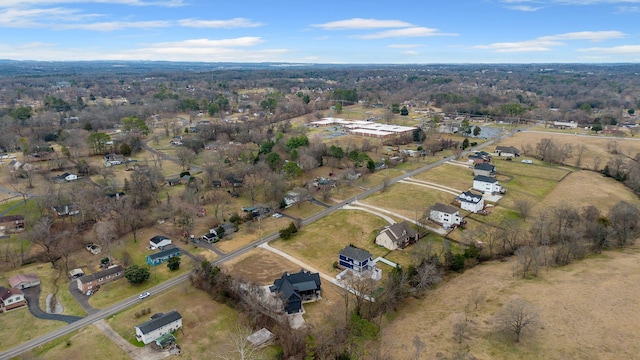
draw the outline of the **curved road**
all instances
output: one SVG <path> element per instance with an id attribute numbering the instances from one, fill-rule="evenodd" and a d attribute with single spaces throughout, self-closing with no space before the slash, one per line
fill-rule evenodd
<path id="1" fill-rule="evenodd" d="M 28 341 L 7 351 L 0 353 L 0 359 L 8 359 L 19 355 L 34 348 L 45 344 L 48 342 L 115 314 L 124 310 L 140 301 L 136 295 L 95 313 L 91 314 L 86 317 L 39 337 Z M 303 225 L 308 225 L 339 210 L 345 205 L 360 198 L 361 199 L 365 198 L 381 190 L 384 185 L 382 184 L 371 188 L 356 196 L 325 209 L 302 221 Z M 215 265 L 223 263 L 252 250 L 260 245 L 274 240 L 279 237 L 279 233 L 276 232 L 236 250 L 228 253 L 217 259 L 211 263 Z M 422 172 L 432 169 L 456 158 L 456 156 L 449 156 L 435 162 L 414 170 L 408 172 L 389 181 L 388 186 L 408 177 L 414 176 Z M 154 287 L 149 290 L 153 296 L 169 289 L 189 279 L 190 273 L 185 273 Z M 459 156 L 464 156 L 473 151 L 484 148 L 501 140 L 506 137 L 511 135 L 511 133 L 507 133 L 485 143 L 477 146 L 467 151 L 462 152 Z"/>

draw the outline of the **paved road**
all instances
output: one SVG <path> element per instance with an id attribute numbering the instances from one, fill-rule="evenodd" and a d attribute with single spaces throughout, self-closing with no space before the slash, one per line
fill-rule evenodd
<path id="1" fill-rule="evenodd" d="M 140 301 L 136 295 L 86 317 L 34 339 L 26 342 L 16 347 L 0 353 L 0 359 L 5 359 L 14 357 L 27 351 L 86 326 L 95 323 L 100 320 L 122 311 Z M 354 197 L 343 201 L 319 212 L 304 220 L 302 225 L 308 225 L 318 220 L 339 210 L 345 205 L 360 198 L 361 199 L 365 198 L 379 191 L 383 188 L 382 184 L 369 189 Z M 279 238 L 279 233 L 275 232 L 236 250 L 225 254 L 212 262 L 215 265 L 223 263 L 248 252 L 261 245 Z M 408 177 L 414 176 L 422 172 L 432 169 L 456 158 L 455 156 L 449 156 L 438 161 L 408 172 L 389 181 L 388 186 Z M 185 273 L 169 280 L 150 289 L 149 290 L 153 296 L 169 289 L 189 279 L 191 273 Z M 473 151 L 481 149 L 493 144 L 510 135 L 510 132 L 495 139 L 482 144 L 462 153 L 460 156 L 464 156 Z"/>

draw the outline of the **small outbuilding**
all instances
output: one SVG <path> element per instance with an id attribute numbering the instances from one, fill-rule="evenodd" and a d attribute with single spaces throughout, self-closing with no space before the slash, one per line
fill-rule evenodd
<path id="1" fill-rule="evenodd" d="M 40 281 L 36 274 L 18 274 L 9 278 L 9 283 L 12 288 L 23 289 L 34 287 L 40 285 Z"/>

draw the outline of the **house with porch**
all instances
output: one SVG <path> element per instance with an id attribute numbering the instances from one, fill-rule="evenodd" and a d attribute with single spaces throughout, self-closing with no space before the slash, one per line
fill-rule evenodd
<path id="1" fill-rule="evenodd" d="M 372 255 L 368 251 L 361 249 L 348 245 L 339 251 L 339 266 L 343 268 L 347 268 L 357 272 L 369 271 L 376 267 L 373 261 Z"/>
<path id="2" fill-rule="evenodd" d="M 27 305 L 27 302 L 22 291 L 17 288 L 8 288 L 0 290 L 0 313 L 6 312 L 15 309 L 22 307 Z"/>
<path id="3" fill-rule="evenodd" d="M 298 313 L 303 311 L 302 303 L 314 301 L 321 299 L 321 283 L 319 273 L 312 273 L 303 269 L 300 272 L 292 274 L 285 272 L 280 278 L 275 280 L 273 285 L 269 287 L 270 292 L 277 295 L 282 302 L 284 311 L 288 314 Z"/>
<path id="4" fill-rule="evenodd" d="M 516 148 L 512 146 L 496 146 L 495 152 L 498 156 L 503 157 L 516 157 L 520 156 L 520 151 Z"/>
<path id="5" fill-rule="evenodd" d="M 9 278 L 9 283 L 12 288 L 16 288 L 20 290 L 33 287 L 40 285 L 40 281 L 36 274 L 18 274 Z"/>
<path id="6" fill-rule="evenodd" d="M 457 226 L 462 224 L 463 220 L 460 215 L 458 210 L 450 206 L 439 203 L 435 203 L 431 208 L 429 218 L 434 221 L 442 225 L 445 229 Z"/>
<path id="7" fill-rule="evenodd" d="M 385 226 L 376 237 L 375 243 L 390 250 L 403 249 L 412 243 L 416 242 L 419 238 L 419 233 L 414 229 L 411 226 L 407 221 L 386 226 Z"/>
<path id="8" fill-rule="evenodd" d="M 77 287 L 81 292 L 85 293 L 90 290 L 94 290 L 98 286 L 105 284 L 123 277 L 124 275 L 124 269 L 119 265 L 113 265 L 108 268 L 90 275 L 86 275 L 76 279 Z"/>
<path id="9" fill-rule="evenodd" d="M 172 248 L 166 249 L 156 253 L 152 254 L 146 256 L 146 262 L 152 266 L 156 266 L 168 260 L 169 258 L 178 256 L 182 255 L 180 249 L 176 247 Z"/>
<path id="10" fill-rule="evenodd" d="M 481 192 L 487 194 L 496 194 L 505 192 L 504 188 L 500 185 L 497 179 L 493 177 L 481 175 L 474 176 L 473 185 L 473 189 Z"/>
<path id="11" fill-rule="evenodd" d="M 182 327 L 182 316 L 175 310 L 165 313 L 154 314 L 149 321 L 135 326 L 136 339 L 146 345 L 168 334 L 170 334 L 176 331 Z"/>
<path id="12" fill-rule="evenodd" d="M 475 176 L 479 175 L 488 176 L 495 176 L 496 174 L 496 166 L 488 163 L 481 163 L 479 164 L 475 164 L 474 167 L 473 172 Z"/>
<path id="13" fill-rule="evenodd" d="M 471 212 L 476 213 L 484 209 L 484 197 L 480 194 L 476 194 L 470 191 L 465 191 L 456 197 L 456 200 L 459 204 L 462 209 Z"/>

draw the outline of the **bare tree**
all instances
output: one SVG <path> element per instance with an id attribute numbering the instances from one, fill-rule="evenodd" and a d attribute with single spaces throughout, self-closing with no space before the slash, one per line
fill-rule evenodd
<path id="1" fill-rule="evenodd" d="M 524 330 L 536 325 L 539 321 L 539 314 L 537 308 L 529 302 L 520 298 L 515 298 L 508 303 L 498 312 L 496 319 L 502 329 L 514 335 L 515 342 L 519 342 L 521 334 Z"/>
<path id="2" fill-rule="evenodd" d="M 243 188 L 248 192 L 252 205 L 255 201 L 261 186 L 264 184 L 264 179 L 261 175 L 257 174 L 249 174 L 244 177 Z"/>
<path id="3" fill-rule="evenodd" d="M 529 201 L 525 199 L 516 199 L 515 202 L 516 207 L 523 221 L 526 221 L 526 219 L 529 215 L 532 207 L 532 203 Z"/>
<path id="4" fill-rule="evenodd" d="M 582 159 L 583 155 L 587 148 L 587 146 L 583 144 L 582 144 L 577 147 L 577 157 L 575 166 L 577 167 L 581 167 L 582 163 Z"/>
<path id="5" fill-rule="evenodd" d="M 36 221 L 36 222 L 30 230 L 22 235 L 25 238 L 44 249 L 47 255 L 48 259 L 54 267 L 58 257 L 57 250 L 59 243 L 60 237 L 56 236 L 55 235 L 52 230 L 52 226 L 54 222 L 52 218 L 48 217 L 42 217 Z"/>
<path id="6" fill-rule="evenodd" d="M 426 347 L 426 343 L 422 341 L 418 335 L 416 335 L 413 340 L 412 343 L 416 352 L 415 359 L 419 360 L 422 353 Z"/>
<path id="7" fill-rule="evenodd" d="M 195 159 L 196 155 L 193 151 L 187 148 L 183 147 L 179 147 L 176 151 L 175 155 L 178 161 L 179 165 L 181 165 L 182 169 L 185 170 L 188 164 L 192 162 Z"/>
<path id="8" fill-rule="evenodd" d="M 470 304 L 474 306 L 474 310 L 476 310 L 479 308 L 480 304 L 484 302 L 486 298 L 486 291 L 479 288 L 474 288 L 471 292 L 469 296 L 468 301 Z"/>
<path id="9" fill-rule="evenodd" d="M 229 346 L 233 348 L 229 355 L 218 355 L 218 358 L 226 360 L 236 359 L 245 360 L 257 360 L 261 359 L 260 354 L 256 353 L 255 348 L 251 345 L 247 339 L 251 332 L 250 330 L 241 326 L 237 326 L 234 332 L 232 332 L 228 339 L 229 343 Z"/>
<path id="10" fill-rule="evenodd" d="M 108 256 L 110 256 L 110 245 L 113 240 L 117 239 L 118 235 L 117 230 L 115 224 L 111 221 L 98 221 L 94 226 L 94 230 L 95 238 L 99 240 L 103 247 L 106 247 Z"/>
<path id="11" fill-rule="evenodd" d="M 459 314 L 454 318 L 453 329 L 453 333 L 454 337 L 459 345 L 466 338 L 469 330 L 469 323 L 464 315 Z"/>

